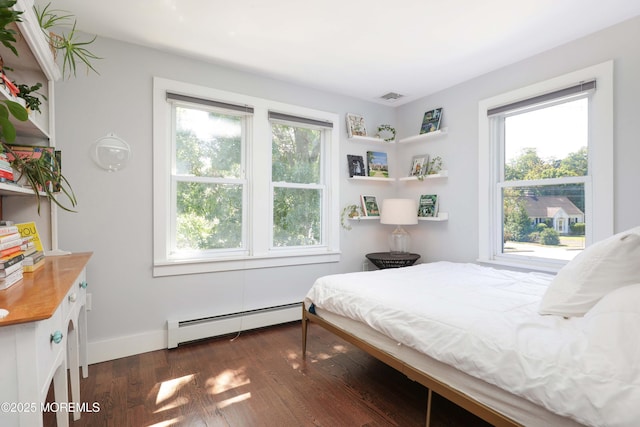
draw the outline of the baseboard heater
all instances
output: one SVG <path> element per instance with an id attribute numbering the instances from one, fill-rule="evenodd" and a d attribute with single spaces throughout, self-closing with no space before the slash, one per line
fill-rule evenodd
<path id="1" fill-rule="evenodd" d="M 298 320 L 302 318 L 302 302 L 264 308 L 203 318 L 184 320 L 171 319 L 167 321 L 168 329 L 168 341 L 167 348 L 174 348 L 183 343 L 244 331 Z"/>

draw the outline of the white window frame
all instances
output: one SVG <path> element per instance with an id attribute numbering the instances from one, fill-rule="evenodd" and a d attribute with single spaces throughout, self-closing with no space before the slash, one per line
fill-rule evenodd
<path id="1" fill-rule="evenodd" d="M 336 262 L 340 261 L 339 238 L 339 222 L 334 220 L 339 214 L 339 135 L 337 114 L 192 84 L 162 78 L 153 77 L 153 225 L 154 247 L 153 277 L 186 274 L 319 263 Z M 206 257 L 181 259 L 170 255 L 171 187 L 172 183 L 171 174 L 172 155 L 171 148 L 172 128 L 171 105 L 166 99 L 167 92 L 180 94 L 232 104 L 251 106 L 254 111 L 246 130 L 246 155 L 245 159 L 247 184 L 246 195 L 248 202 L 246 212 L 246 251 L 221 255 L 213 253 Z M 311 118 L 333 123 L 333 127 L 325 132 L 323 174 L 326 191 L 326 211 L 323 217 L 323 230 L 326 230 L 325 244 L 319 247 L 271 248 L 272 218 L 269 214 L 272 210 L 271 169 L 271 128 L 268 118 L 269 110 L 282 112 L 294 116 Z"/>
<path id="2" fill-rule="evenodd" d="M 515 256 L 502 253 L 502 200 L 498 184 L 503 163 L 501 154 L 502 144 L 497 138 L 491 138 L 490 127 L 492 123 L 487 114 L 490 109 L 558 90 L 580 82 L 595 79 L 597 88 L 591 95 L 589 110 L 589 129 L 588 164 L 589 173 L 585 180 L 585 195 L 587 203 L 585 207 L 586 235 L 586 245 L 613 235 L 613 189 L 613 60 L 590 67 L 480 101 L 478 110 L 479 128 L 479 185 L 478 189 L 479 203 L 478 219 L 479 233 L 479 262 L 528 269 L 556 272 L 568 261 L 560 261 L 530 257 Z"/>

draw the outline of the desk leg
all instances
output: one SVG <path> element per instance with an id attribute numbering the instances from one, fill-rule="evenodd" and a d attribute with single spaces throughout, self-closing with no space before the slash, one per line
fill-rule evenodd
<path id="1" fill-rule="evenodd" d="M 72 322 L 68 331 L 67 338 L 67 355 L 69 367 L 71 388 L 71 402 L 74 402 L 79 405 L 81 401 L 80 396 L 80 380 L 79 376 L 80 364 L 79 366 L 78 333 L 75 326 Z M 74 421 L 80 420 L 81 412 L 79 411 L 74 411 L 73 416 Z"/>
<path id="2" fill-rule="evenodd" d="M 68 386 L 67 379 L 67 370 L 66 363 L 62 363 L 56 370 L 53 377 L 54 391 L 54 401 L 59 403 L 64 402 L 68 402 L 68 394 L 67 390 Z M 68 411 L 59 410 L 56 414 L 57 427 L 68 427 L 69 425 Z"/>
<path id="3" fill-rule="evenodd" d="M 82 367 L 82 374 L 83 378 L 88 378 L 88 350 L 87 339 L 88 341 L 87 332 L 87 320 L 86 305 L 83 305 L 80 309 L 78 320 L 78 331 L 79 335 L 78 337 L 80 362 Z"/>

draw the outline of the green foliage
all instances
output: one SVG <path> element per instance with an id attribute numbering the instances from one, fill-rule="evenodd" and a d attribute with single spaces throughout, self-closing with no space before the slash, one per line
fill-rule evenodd
<path id="1" fill-rule="evenodd" d="M 559 245 L 560 241 L 558 232 L 552 228 L 546 228 L 540 232 L 540 243 L 544 245 Z"/>
<path id="2" fill-rule="evenodd" d="M 31 94 L 38 94 L 42 99 L 47 100 L 46 96 L 36 91 L 42 88 L 42 83 L 39 82 L 34 85 L 30 86 L 26 84 L 18 84 L 14 82 L 19 91 L 18 96 L 19 97 L 25 100 L 26 107 L 31 110 L 40 112 L 41 101 L 39 97 Z"/>
<path id="3" fill-rule="evenodd" d="M 529 234 L 531 231 L 531 222 L 529 218 L 523 201 L 517 197 L 508 197 L 505 189 L 504 206 L 504 218 L 503 231 L 505 240 L 509 240 L 523 242 L 529 240 Z"/>
<path id="4" fill-rule="evenodd" d="M 77 206 L 77 200 L 69 182 L 62 174 L 60 164 L 55 156 L 47 155 L 43 155 L 37 158 L 33 157 L 28 157 L 22 158 L 13 151 L 9 145 L 3 142 L 2 144 L 4 151 L 12 154 L 11 166 L 20 174 L 14 179 L 18 181 L 23 177 L 33 190 L 37 205 L 37 212 L 40 214 L 42 192 L 46 198 L 57 205 L 62 209 L 71 212 L 76 212 L 69 207 L 63 204 L 56 198 L 55 194 L 60 192 L 65 195 L 72 207 Z"/>
<path id="5" fill-rule="evenodd" d="M 571 233 L 573 235 L 580 235 L 584 236 L 585 234 L 585 223 L 574 223 L 570 225 Z"/>
<path id="6" fill-rule="evenodd" d="M 0 103 L 0 139 L 10 143 L 16 140 L 16 131 L 15 127 L 10 120 L 10 115 L 20 121 L 24 121 L 28 120 L 28 112 L 23 106 L 16 102 L 8 100 L 2 100 Z"/>
<path id="7" fill-rule="evenodd" d="M 347 218 L 357 218 L 364 215 L 364 211 L 363 213 L 361 205 L 350 204 L 351 205 L 346 205 L 343 209 L 341 213 L 340 220 L 341 227 L 346 230 L 350 230 L 352 229 L 351 225 L 347 222 Z"/>
<path id="8" fill-rule="evenodd" d="M 33 9 L 43 32 L 50 44 L 55 50 L 63 53 L 63 67 L 62 74 L 66 77 L 76 76 L 77 61 L 86 65 L 87 69 L 99 74 L 92 64 L 94 60 L 102 59 L 86 48 L 95 41 L 97 36 L 89 40 L 79 40 L 76 31 L 76 21 L 75 16 L 65 11 L 49 9 L 51 5 L 49 2 L 42 10 L 35 5 Z M 53 28 L 60 28 L 65 26 L 71 29 L 67 33 L 61 32 L 57 33 L 53 32 Z"/>
<path id="9" fill-rule="evenodd" d="M 17 0 L 0 0 L 0 42 L 17 56 L 19 55 L 14 45 L 16 41 L 16 31 L 11 28 L 7 28 L 7 26 L 15 22 L 21 22 L 20 16 L 23 12 L 13 10 L 12 8 L 15 4 Z"/>

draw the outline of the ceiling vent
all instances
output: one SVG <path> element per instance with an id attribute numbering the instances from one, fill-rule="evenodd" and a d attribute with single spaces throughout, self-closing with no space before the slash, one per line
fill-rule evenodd
<path id="1" fill-rule="evenodd" d="M 380 98 L 387 101 L 392 102 L 404 96 L 402 95 L 394 92 L 390 92 L 386 94 L 381 96 Z"/>

